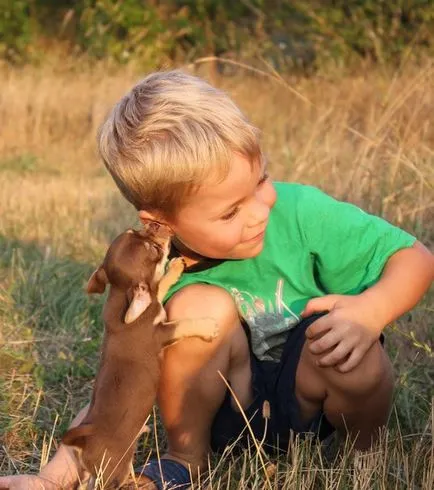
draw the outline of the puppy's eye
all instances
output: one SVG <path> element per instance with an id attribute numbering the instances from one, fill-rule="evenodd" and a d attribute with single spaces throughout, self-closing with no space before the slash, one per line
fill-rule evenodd
<path id="1" fill-rule="evenodd" d="M 152 248 L 158 258 L 160 258 L 162 256 L 162 252 L 161 247 L 154 243 L 152 244 Z"/>

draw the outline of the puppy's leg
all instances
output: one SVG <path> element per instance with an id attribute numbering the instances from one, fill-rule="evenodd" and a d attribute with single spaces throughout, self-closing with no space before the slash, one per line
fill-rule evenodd
<path id="1" fill-rule="evenodd" d="M 159 328 L 159 335 L 161 336 L 163 347 L 165 347 L 185 338 L 192 337 L 198 337 L 205 341 L 209 342 L 216 338 L 219 332 L 219 329 L 216 322 L 210 318 L 203 318 L 199 319 L 185 319 L 164 323 Z"/>
<path id="2" fill-rule="evenodd" d="M 158 292 L 158 301 L 161 303 L 171 286 L 175 284 L 179 279 L 185 267 L 184 259 L 180 258 L 175 258 L 170 261 L 168 266 L 168 270 L 161 280 L 160 280 Z"/>

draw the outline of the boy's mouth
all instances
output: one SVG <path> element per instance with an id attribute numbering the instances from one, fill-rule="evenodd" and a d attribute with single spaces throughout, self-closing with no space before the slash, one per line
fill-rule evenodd
<path id="1" fill-rule="evenodd" d="M 262 240 L 265 235 L 266 229 L 266 227 L 264 227 L 262 231 L 256 235 L 244 241 L 246 243 L 250 243 Z"/>

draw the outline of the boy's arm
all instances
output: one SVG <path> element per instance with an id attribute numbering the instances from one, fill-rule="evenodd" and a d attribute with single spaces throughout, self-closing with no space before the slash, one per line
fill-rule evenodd
<path id="1" fill-rule="evenodd" d="M 411 309 L 419 302 L 434 280 L 434 256 L 421 242 L 416 242 L 413 247 L 401 250 L 391 256 L 386 265 L 379 281 L 360 295 L 369 307 L 373 317 L 371 321 L 374 328 L 376 323 L 381 330 L 386 326 Z"/>
<path id="2" fill-rule="evenodd" d="M 429 250 L 417 241 L 412 247 L 400 250 L 391 256 L 387 262 L 380 279 L 377 283 L 360 294 L 355 296 L 331 295 L 312 299 L 308 302 L 302 316 L 308 316 L 318 312 L 330 311 L 329 313 L 312 324 L 307 333 L 311 352 L 320 355 L 326 351 L 330 351 L 318 360 L 320 365 L 325 366 L 339 365 L 338 369 L 345 373 L 357 366 L 367 351 L 379 337 L 383 328 L 416 305 L 430 286 L 434 279 L 434 257 Z"/>

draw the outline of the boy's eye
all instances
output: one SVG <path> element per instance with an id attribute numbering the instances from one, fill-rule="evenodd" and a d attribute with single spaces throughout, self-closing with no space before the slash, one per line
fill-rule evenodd
<path id="1" fill-rule="evenodd" d="M 233 218 L 238 214 L 239 208 L 240 207 L 236 207 L 227 214 L 221 217 L 222 220 L 227 221 L 231 220 Z"/>

